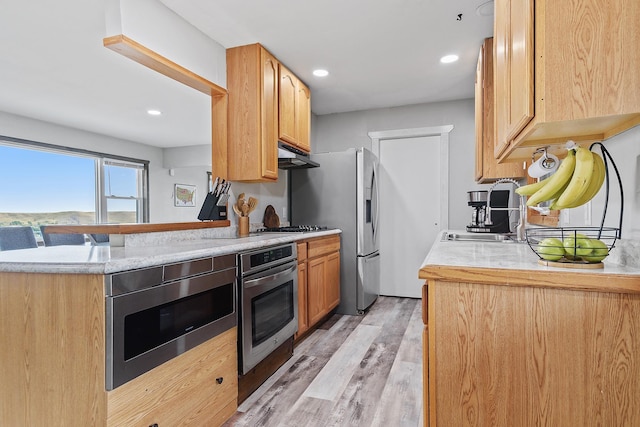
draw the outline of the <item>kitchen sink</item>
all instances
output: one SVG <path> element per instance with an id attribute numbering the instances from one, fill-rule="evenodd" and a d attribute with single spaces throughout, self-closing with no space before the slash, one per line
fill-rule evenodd
<path id="1" fill-rule="evenodd" d="M 487 233 L 466 233 L 444 232 L 442 235 L 441 241 L 464 241 L 487 242 L 499 242 L 506 243 L 517 242 L 510 236 L 505 234 Z"/>

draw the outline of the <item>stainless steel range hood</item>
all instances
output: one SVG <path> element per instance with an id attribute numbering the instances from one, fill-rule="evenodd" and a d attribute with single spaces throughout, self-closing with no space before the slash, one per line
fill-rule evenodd
<path id="1" fill-rule="evenodd" d="M 308 154 L 305 153 L 292 147 L 288 147 L 280 142 L 278 144 L 278 169 L 301 169 L 318 167 L 319 164 L 311 160 Z"/>

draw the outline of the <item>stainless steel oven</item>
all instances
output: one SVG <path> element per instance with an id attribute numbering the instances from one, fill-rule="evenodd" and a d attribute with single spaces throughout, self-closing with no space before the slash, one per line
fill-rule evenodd
<path id="1" fill-rule="evenodd" d="M 239 254 L 239 374 L 245 374 L 252 369 L 285 341 L 293 336 L 297 330 L 298 319 L 298 299 L 297 253 L 295 243 L 265 248 Z"/>
<path id="2" fill-rule="evenodd" d="M 111 390 L 231 328 L 237 324 L 236 301 L 236 254 L 230 254 L 155 267 L 129 271 L 106 276 L 105 288 L 106 292 L 106 389 Z"/>

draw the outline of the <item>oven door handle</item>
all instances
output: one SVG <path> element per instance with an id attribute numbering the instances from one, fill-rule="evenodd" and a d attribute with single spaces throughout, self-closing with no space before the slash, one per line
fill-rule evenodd
<path id="1" fill-rule="evenodd" d="M 285 269 L 279 272 L 267 275 L 259 278 L 247 280 L 243 281 L 243 288 L 249 288 L 262 285 L 271 282 L 279 280 L 282 277 L 290 274 L 296 271 L 297 267 L 297 263 L 293 263 L 291 267 Z"/>

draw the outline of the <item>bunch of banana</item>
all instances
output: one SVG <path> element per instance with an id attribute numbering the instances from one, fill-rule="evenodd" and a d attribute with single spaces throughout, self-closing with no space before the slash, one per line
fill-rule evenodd
<path id="1" fill-rule="evenodd" d="M 583 147 L 575 149 L 571 149 L 554 174 L 538 182 L 518 188 L 515 192 L 521 195 L 530 196 L 526 206 L 534 206 L 543 202 L 553 200 L 550 209 L 562 209 L 578 207 L 586 203 L 595 196 L 603 184 L 606 172 L 604 162 L 601 156 Z"/>

